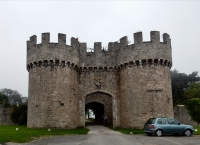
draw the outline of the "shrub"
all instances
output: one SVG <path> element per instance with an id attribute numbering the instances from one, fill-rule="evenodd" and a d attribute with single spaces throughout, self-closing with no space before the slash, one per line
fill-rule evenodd
<path id="1" fill-rule="evenodd" d="M 21 125 L 27 124 L 27 103 L 22 103 L 24 104 L 20 104 L 17 106 L 18 105 L 13 105 L 12 108 L 11 114 L 10 118 L 13 123 Z"/>

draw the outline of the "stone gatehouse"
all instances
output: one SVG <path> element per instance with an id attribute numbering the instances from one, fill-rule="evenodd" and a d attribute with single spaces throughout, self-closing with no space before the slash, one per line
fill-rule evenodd
<path id="1" fill-rule="evenodd" d="M 163 42 L 160 41 L 160 33 L 157 31 L 151 31 L 150 36 L 151 41 L 143 42 L 142 32 L 134 33 L 134 44 L 128 45 L 127 37 L 123 37 L 118 41 L 108 43 L 108 50 L 103 50 L 100 42 L 94 42 L 94 52 L 86 52 L 87 44 L 79 42 L 78 39 L 71 38 L 71 45 L 66 45 L 66 34 L 58 34 L 58 43 L 50 43 L 50 33 L 42 33 L 42 40 L 41 44 L 37 44 L 37 36 L 31 36 L 29 41 L 27 41 L 27 68 L 29 75 L 28 127 L 35 128 L 42 128 L 46 127 L 59 128 L 73 128 L 85 126 L 85 109 L 89 106 L 93 106 L 97 123 L 102 123 L 102 117 L 107 116 L 113 127 L 142 127 L 145 122 L 149 117 L 162 116 L 173 117 L 173 110 L 171 84 L 170 69 L 172 65 L 171 42 L 170 38 L 168 34 L 163 34 Z"/>

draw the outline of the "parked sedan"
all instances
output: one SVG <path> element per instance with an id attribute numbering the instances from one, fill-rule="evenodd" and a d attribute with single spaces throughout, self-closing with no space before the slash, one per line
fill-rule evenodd
<path id="1" fill-rule="evenodd" d="M 182 124 L 178 121 L 177 120 L 172 118 L 167 118 L 163 117 L 161 118 L 151 118 L 145 123 L 144 127 L 144 131 L 147 135 L 151 135 L 154 134 L 158 136 L 162 136 L 164 134 L 183 134 L 187 136 L 191 136 L 193 134 L 194 130 L 193 126 L 184 124 Z"/>

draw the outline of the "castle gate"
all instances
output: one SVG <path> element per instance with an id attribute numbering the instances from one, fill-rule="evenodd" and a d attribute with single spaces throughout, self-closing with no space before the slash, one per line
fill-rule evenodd
<path id="1" fill-rule="evenodd" d="M 94 52 L 87 52 L 87 44 L 80 42 L 75 38 L 71 38 L 71 45 L 66 45 L 66 35 L 58 33 L 58 43 L 50 43 L 50 33 L 43 33 L 41 43 L 37 45 L 37 35 L 32 35 L 27 43 L 27 69 L 29 74 L 28 109 L 28 127 L 34 128 L 42 128 L 46 127 L 59 128 L 73 128 L 85 126 L 85 107 L 92 105 L 96 107 L 97 122 L 101 120 L 102 116 L 108 116 L 110 121 L 114 127 L 119 127 L 130 128 L 137 127 L 141 128 L 148 118 L 160 116 L 173 117 L 173 107 L 171 85 L 170 69 L 172 65 L 172 55 L 171 40 L 169 34 L 163 33 L 163 41 L 160 41 L 160 31 L 152 31 L 150 34 L 150 41 L 143 41 L 142 32 L 134 33 L 134 44 L 128 45 L 128 38 L 125 36 L 114 42 L 109 42 L 107 50 L 103 49 L 101 42 L 94 42 Z"/>
<path id="2" fill-rule="evenodd" d="M 106 115 L 107 119 L 108 117 L 109 125 L 112 125 L 112 119 L 113 121 L 112 112 L 113 114 L 112 109 L 112 97 L 108 94 L 100 92 L 96 92 L 91 94 L 90 94 L 85 97 L 85 109 L 87 108 L 92 110 L 94 112 L 95 116 L 95 123 L 98 124 L 103 124 L 103 119 Z"/>

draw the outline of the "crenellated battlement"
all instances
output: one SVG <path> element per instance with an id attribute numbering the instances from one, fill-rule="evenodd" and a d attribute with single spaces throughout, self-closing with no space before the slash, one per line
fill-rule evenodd
<path id="1" fill-rule="evenodd" d="M 45 60 L 63 60 L 72 62 L 70 63 L 78 64 L 79 62 L 79 44 L 78 40 L 72 37 L 71 40 L 71 46 L 67 45 L 66 44 L 66 34 L 63 34 L 59 33 L 58 36 L 58 43 L 51 43 L 50 40 L 50 33 L 42 33 L 41 42 L 40 44 L 37 44 L 37 36 L 35 35 L 31 36 L 29 41 L 27 41 L 27 64 L 29 64 L 36 61 Z"/>
<path id="2" fill-rule="evenodd" d="M 50 33 L 42 33 L 41 40 L 41 44 L 45 45 L 46 44 L 51 44 L 50 39 Z M 56 44 L 65 45 L 66 45 L 66 34 L 59 33 L 58 36 L 58 43 Z M 34 35 L 32 36 L 31 36 L 29 41 L 27 41 L 27 42 L 30 47 L 28 47 L 29 49 L 32 45 L 33 46 L 37 45 L 37 37 L 38 36 Z M 79 43 L 78 40 L 72 37 L 71 40 L 71 45 L 72 47 L 75 43 L 75 45 Z"/>
<path id="3" fill-rule="evenodd" d="M 29 41 L 27 41 L 27 65 L 37 61 L 46 60 L 54 60 L 65 61 L 70 62 L 80 67 L 110 67 L 119 66 L 123 64 L 138 60 L 158 59 L 165 60 L 172 62 L 171 53 L 171 41 L 170 36 L 166 33 L 163 34 L 163 42 L 160 41 L 160 31 L 150 31 L 150 41 L 143 41 L 143 36 L 142 32 L 138 32 L 133 34 L 134 44 L 128 45 L 128 39 L 126 35 L 118 40 L 120 41 L 112 42 L 108 42 L 108 49 L 104 50 L 101 42 L 94 42 L 94 52 L 87 52 L 87 43 L 83 43 L 79 42 L 76 38 L 71 37 L 71 44 L 69 45 L 66 44 L 66 34 L 58 33 L 58 43 L 50 43 L 50 33 L 42 33 L 41 42 L 40 44 L 37 44 L 37 36 L 35 35 L 31 36 Z"/>
<path id="4" fill-rule="evenodd" d="M 158 31 L 151 31 L 150 34 L 150 42 L 153 43 L 162 43 L 160 40 L 160 32 Z M 138 33 L 134 33 L 134 44 L 139 44 L 143 43 L 143 39 L 142 32 L 136 32 Z M 164 33 L 163 36 L 163 43 L 167 44 L 171 44 L 170 36 L 166 33 Z"/>
<path id="5" fill-rule="evenodd" d="M 81 45 L 80 50 L 80 66 L 92 66 L 94 67 L 95 65 L 102 66 L 118 66 L 120 65 L 128 62 L 134 60 L 153 59 L 151 58 L 159 59 L 163 59 L 168 60 L 172 63 L 171 52 L 171 42 L 170 37 L 167 33 L 163 34 L 163 41 L 160 41 L 160 32 L 158 31 L 152 31 L 150 34 L 150 41 L 143 41 L 143 37 L 142 32 L 138 32 L 133 34 L 134 44 L 128 45 L 128 38 L 125 36 L 119 39 L 119 41 L 113 42 L 109 42 L 108 45 L 108 50 L 106 51 L 102 49 L 102 46 L 100 42 L 95 42 L 94 45 L 94 52 L 86 52 L 86 50 L 87 44 Z"/>

